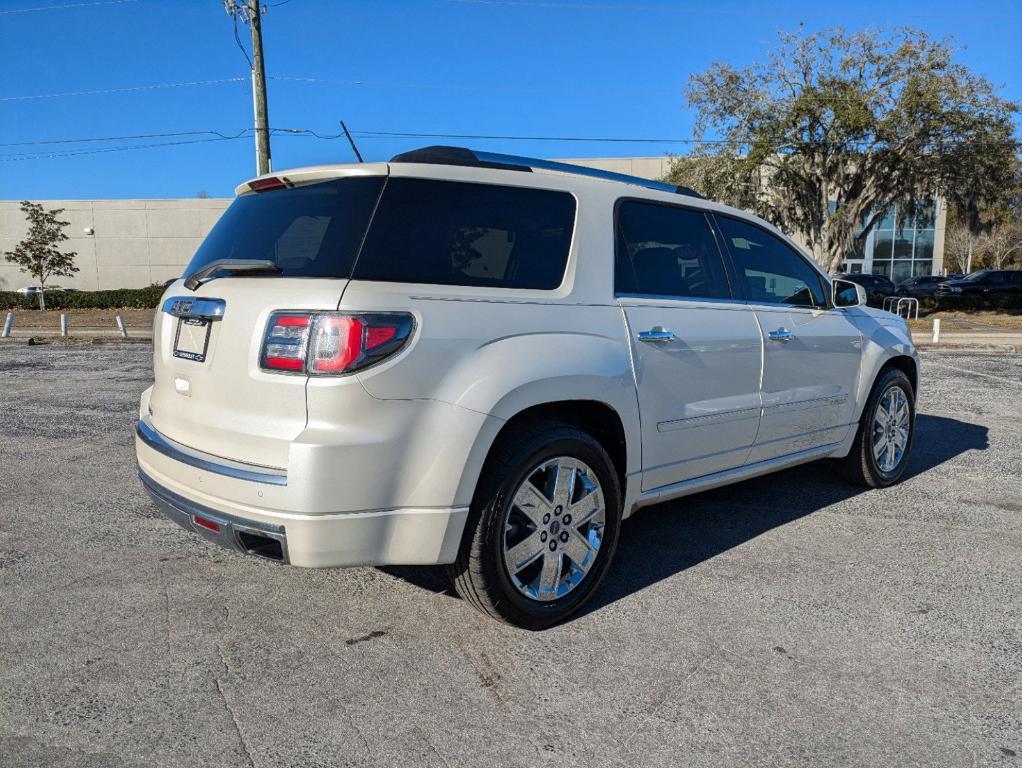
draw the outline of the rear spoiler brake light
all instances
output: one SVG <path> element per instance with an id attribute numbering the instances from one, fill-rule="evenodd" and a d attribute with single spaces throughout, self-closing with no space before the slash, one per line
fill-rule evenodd
<path id="1" fill-rule="evenodd" d="M 248 186 L 254 192 L 262 192 L 291 187 L 294 185 L 285 178 L 273 177 L 261 178 L 248 182 Z"/>

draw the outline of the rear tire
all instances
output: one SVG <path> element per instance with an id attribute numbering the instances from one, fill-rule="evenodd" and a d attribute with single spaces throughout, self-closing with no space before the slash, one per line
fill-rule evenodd
<path id="1" fill-rule="evenodd" d="M 905 373 L 898 369 L 891 368 L 882 372 L 875 383 L 863 412 L 853 444 L 848 456 L 839 460 L 839 470 L 844 479 L 854 484 L 874 488 L 888 487 L 900 481 L 907 467 L 914 435 L 915 416 L 914 388 Z"/>
<path id="2" fill-rule="evenodd" d="M 448 569 L 457 592 L 477 610 L 498 620 L 532 630 L 544 629 L 565 619 L 590 599 L 609 569 L 619 537 L 622 503 L 619 476 L 607 452 L 591 435 L 568 425 L 546 420 L 525 424 L 502 436 L 487 458 L 470 511 L 457 560 Z"/>

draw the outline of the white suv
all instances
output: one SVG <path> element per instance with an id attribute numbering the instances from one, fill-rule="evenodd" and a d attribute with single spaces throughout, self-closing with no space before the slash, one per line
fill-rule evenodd
<path id="1" fill-rule="evenodd" d="M 821 458 L 839 458 L 848 478 L 877 488 L 896 482 L 905 470 L 912 439 L 919 361 L 905 324 L 894 315 L 866 308 L 861 287 L 829 278 L 786 237 L 759 219 L 665 184 L 531 159 L 437 147 L 401 154 L 388 163 L 307 167 L 248 181 L 195 255 L 183 280 L 170 284 L 154 325 L 154 385 L 142 395 L 136 443 L 141 480 L 157 504 L 185 527 L 238 550 L 305 567 L 448 563 L 459 593 L 477 608 L 497 618 L 534 629 L 562 620 L 590 597 L 610 566 L 622 520 L 641 507 Z"/>

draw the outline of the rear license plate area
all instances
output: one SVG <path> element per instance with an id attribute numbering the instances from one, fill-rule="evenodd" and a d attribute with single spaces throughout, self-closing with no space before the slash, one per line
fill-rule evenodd
<path id="1" fill-rule="evenodd" d="M 172 354 L 176 357 L 203 363 L 206 358 L 212 324 L 210 320 L 195 318 L 178 318 Z"/>

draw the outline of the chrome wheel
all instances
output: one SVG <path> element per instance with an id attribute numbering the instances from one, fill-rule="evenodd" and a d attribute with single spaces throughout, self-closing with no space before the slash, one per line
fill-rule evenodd
<path id="1" fill-rule="evenodd" d="M 594 471 L 581 460 L 565 456 L 547 460 L 531 471 L 515 491 L 505 512 L 503 532 L 503 559 L 506 571 L 516 589 L 528 598 L 539 601 L 551 601 L 569 594 L 583 581 L 595 562 L 603 540 L 606 518 L 603 490 Z"/>
<path id="2" fill-rule="evenodd" d="M 893 386 L 883 394 L 878 403 L 873 423 L 872 436 L 873 455 L 880 470 L 885 473 L 890 473 L 899 465 L 906 453 L 911 425 L 910 409 L 907 396 L 900 386 Z"/>

